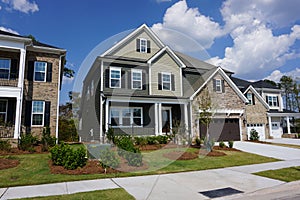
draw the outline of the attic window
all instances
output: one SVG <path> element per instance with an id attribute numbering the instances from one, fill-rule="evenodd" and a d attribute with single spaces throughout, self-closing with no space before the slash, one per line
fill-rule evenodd
<path id="1" fill-rule="evenodd" d="M 213 87 L 214 91 L 220 93 L 224 93 L 225 91 L 224 80 L 218 79 L 213 79 Z"/>
<path id="2" fill-rule="evenodd" d="M 145 39 L 140 39 L 140 52 L 145 53 L 147 52 L 147 40 Z"/>
<path id="3" fill-rule="evenodd" d="M 136 50 L 137 52 L 146 53 L 150 53 L 151 51 L 150 44 L 150 40 L 145 39 L 143 38 L 139 38 L 141 39 L 137 39 L 136 44 Z"/>
<path id="4" fill-rule="evenodd" d="M 253 97 L 251 93 L 247 93 L 247 98 L 249 102 L 249 105 L 253 105 Z"/>

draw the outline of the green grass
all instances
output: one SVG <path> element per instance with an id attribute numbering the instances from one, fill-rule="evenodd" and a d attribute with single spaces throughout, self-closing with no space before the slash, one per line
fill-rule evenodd
<path id="1" fill-rule="evenodd" d="M 106 200 L 115 200 L 124 199 L 128 200 L 132 200 L 136 199 L 129 194 L 123 189 L 108 189 L 110 190 L 105 190 L 89 192 L 79 193 L 66 195 L 52 196 L 46 197 L 28 198 L 24 198 L 27 200 L 53 200 L 57 199 L 72 200 L 99 200 L 97 199 Z"/>
<path id="2" fill-rule="evenodd" d="M 142 175 L 157 174 L 190 171 L 211 169 L 227 167 L 261 163 L 277 161 L 279 160 L 242 152 L 226 151 L 227 156 L 217 157 L 205 157 L 192 160 L 182 161 L 172 161 L 162 156 L 165 152 L 175 150 L 173 149 L 167 149 L 163 150 L 144 153 L 144 158 L 149 165 L 149 169 L 144 171 L 109 174 L 76 175 L 51 174 L 48 164 L 49 158 L 49 154 L 36 154 L 18 155 L 13 156 L 21 161 L 17 167 L 3 170 L 1 170 L 0 188 L 3 187 L 7 187 L 25 185 L 30 185 L 50 183 L 81 180 L 87 180 L 105 178 L 121 177 Z M 195 151 L 195 149 L 188 149 L 188 151 Z"/>
<path id="3" fill-rule="evenodd" d="M 279 180 L 287 182 L 290 182 L 300 180 L 300 167 L 289 167 L 291 168 L 286 168 L 275 170 L 262 171 L 254 174 L 257 175 L 270 178 Z"/>

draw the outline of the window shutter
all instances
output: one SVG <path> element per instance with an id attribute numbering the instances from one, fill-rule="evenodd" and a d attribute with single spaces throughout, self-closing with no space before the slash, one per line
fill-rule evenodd
<path id="1" fill-rule="evenodd" d="M 132 76 L 132 71 L 128 71 L 128 75 L 127 73 L 128 77 L 128 89 L 133 89 L 132 84 L 132 79 L 131 74 Z"/>
<path id="2" fill-rule="evenodd" d="M 136 51 L 139 52 L 140 52 L 140 39 L 136 39 Z"/>
<path id="3" fill-rule="evenodd" d="M 162 79 L 161 81 L 162 77 L 161 73 L 158 73 L 158 90 L 162 90 Z"/>
<path id="4" fill-rule="evenodd" d="M 49 63 L 48 61 L 47 66 L 47 71 L 46 78 L 46 82 L 51 82 L 52 80 L 52 63 Z"/>
<path id="5" fill-rule="evenodd" d="M 15 121 L 16 101 L 17 100 L 11 99 L 8 100 L 7 111 L 7 122 L 9 122 L 14 123 Z"/>
<path id="6" fill-rule="evenodd" d="M 277 97 L 277 105 L 275 106 L 279 106 L 279 99 L 277 95 L 276 99 Z"/>
<path id="7" fill-rule="evenodd" d="M 44 125 L 45 127 L 49 127 L 50 125 L 50 115 L 51 103 L 50 101 L 46 101 L 45 104 L 45 108 L 44 121 Z"/>
<path id="8" fill-rule="evenodd" d="M 28 82 L 29 81 L 33 81 L 34 66 L 34 61 L 28 61 L 27 77 Z"/>
<path id="9" fill-rule="evenodd" d="M 269 103 L 268 100 L 268 96 L 266 96 L 266 102 Z"/>
<path id="10" fill-rule="evenodd" d="M 171 74 L 171 87 L 172 91 L 175 91 L 175 75 L 173 74 Z"/>
<path id="11" fill-rule="evenodd" d="M 252 104 L 255 105 L 255 96 L 252 92 Z"/>
<path id="12" fill-rule="evenodd" d="M 151 51 L 150 40 L 147 40 L 147 53 L 151 53 Z"/>
<path id="13" fill-rule="evenodd" d="M 120 82 L 121 86 L 120 88 L 126 88 L 125 83 L 125 79 L 126 81 L 125 76 L 125 71 L 121 70 L 121 84 Z"/>
<path id="14" fill-rule="evenodd" d="M 10 78 L 11 80 L 15 80 L 18 76 L 18 68 L 19 68 L 18 64 L 18 60 L 16 59 L 12 59 L 11 62 L 10 74 Z"/>
<path id="15" fill-rule="evenodd" d="M 106 69 L 105 72 L 105 87 L 108 88 L 109 88 L 110 76 L 110 74 L 109 69 Z"/>
<path id="16" fill-rule="evenodd" d="M 147 83 L 146 82 L 146 74 L 144 71 L 142 74 L 142 90 L 146 90 Z"/>
<path id="17" fill-rule="evenodd" d="M 26 126 L 30 127 L 31 125 L 31 121 L 32 105 L 32 101 L 26 101 L 25 110 L 25 126 Z"/>
<path id="18" fill-rule="evenodd" d="M 213 79 L 213 91 L 216 91 L 216 79 Z"/>
<path id="19" fill-rule="evenodd" d="M 221 81 L 222 87 L 222 93 L 225 93 L 225 81 L 223 80 Z"/>

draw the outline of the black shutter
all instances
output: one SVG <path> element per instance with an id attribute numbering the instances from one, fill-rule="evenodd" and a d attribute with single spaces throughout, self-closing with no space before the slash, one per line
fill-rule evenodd
<path id="1" fill-rule="evenodd" d="M 162 90 L 162 79 L 161 81 L 162 77 L 161 73 L 158 73 L 158 90 Z"/>
<path id="2" fill-rule="evenodd" d="M 30 127 L 31 125 L 31 121 L 32 105 L 32 101 L 26 101 L 25 104 L 26 104 L 25 107 L 25 126 L 26 126 Z"/>
<path id="3" fill-rule="evenodd" d="M 48 61 L 47 66 L 47 71 L 46 78 L 46 82 L 51 82 L 52 80 L 52 63 L 49 63 Z"/>
<path id="4" fill-rule="evenodd" d="M 151 51 L 150 40 L 147 40 L 147 53 L 151 53 Z"/>
<path id="5" fill-rule="evenodd" d="M 106 69 L 105 72 L 105 87 L 108 88 L 109 88 L 109 80 L 110 78 L 109 69 Z"/>
<path id="6" fill-rule="evenodd" d="M 28 62 L 27 77 L 28 82 L 29 81 L 33 81 L 34 66 L 34 61 L 30 61 Z"/>
<path id="7" fill-rule="evenodd" d="M 136 51 L 139 52 L 140 52 L 140 39 L 136 39 Z"/>
<path id="8" fill-rule="evenodd" d="M 125 76 L 125 71 L 121 70 L 121 81 L 120 85 L 121 83 L 120 88 L 126 88 L 125 83 L 125 79 L 126 81 Z"/>
<path id="9" fill-rule="evenodd" d="M 132 71 L 128 71 L 128 75 L 127 73 L 128 77 L 127 75 L 128 79 L 128 89 L 133 89 L 132 85 L 132 81 L 131 78 L 132 80 L 131 74 L 132 76 Z"/>
<path id="10" fill-rule="evenodd" d="M 18 76 L 18 70 L 19 66 L 18 61 L 17 59 L 12 59 L 11 62 L 10 74 L 10 78 L 11 80 L 15 80 Z"/>
<path id="11" fill-rule="evenodd" d="M 50 113 L 51 103 L 50 101 L 46 101 L 45 104 L 45 108 L 44 121 L 44 125 L 45 127 L 49 127 L 50 125 Z"/>
<path id="12" fill-rule="evenodd" d="M 266 96 L 266 102 L 269 103 L 268 100 L 268 96 Z"/>
<path id="13" fill-rule="evenodd" d="M 171 90 L 174 91 L 175 91 L 175 77 L 173 73 L 171 76 Z"/>
<path id="14" fill-rule="evenodd" d="M 213 91 L 216 91 L 216 79 L 213 79 Z"/>
<path id="15" fill-rule="evenodd" d="M 222 87 L 222 93 L 225 93 L 225 81 L 223 80 L 221 81 Z"/>
<path id="16" fill-rule="evenodd" d="M 14 123 L 15 121 L 16 105 L 16 100 L 14 99 L 9 99 L 7 103 L 7 122 L 9 122 Z"/>
<path id="17" fill-rule="evenodd" d="M 275 106 L 279 106 L 279 100 L 278 96 L 276 96 L 277 100 L 277 105 Z"/>
<path id="18" fill-rule="evenodd" d="M 252 104 L 255 105 L 255 96 L 252 92 Z"/>
<path id="19" fill-rule="evenodd" d="M 146 74 L 144 71 L 142 74 L 142 89 L 145 90 L 146 90 L 146 85 L 147 87 L 146 80 L 147 80 L 146 77 L 147 79 Z"/>

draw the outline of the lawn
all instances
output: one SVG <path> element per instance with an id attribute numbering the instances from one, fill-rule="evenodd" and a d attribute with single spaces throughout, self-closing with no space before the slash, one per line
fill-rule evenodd
<path id="1" fill-rule="evenodd" d="M 1 170 L 0 188 L 5 187 L 51 183 L 60 182 L 82 180 L 106 178 L 119 177 L 143 175 L 156 174 L 190 171 L 211 169 L 235 166 L 254 164 L 278 161 L 278 160 L 248 153 L 231 151 L 226 151 L 227 156 L 217 157 L 202 157 L 192 160 L 181 160 L 173 161 L 163 157 L 162 155 L 166 152 L 172 150 L 168 149 L 163 150 L 143 153 L 145 159 L 149 166 L 149 169 L 144 171 L 134 172 L 108 174 L 74 175 L 51 174 L 48 164 L 49 158 L 49 154 L 34 154 L 18 155 L 14 157 L 20 160 L 20 164 L 17 167 L 8 169 Z M 186 151 L 196 151 L 190 148 Z"/>
<path id="2" fill-rule="evenodd" d="M 257 175 L 270 178 L 279 180 L 287 182 L 290 182 L 300 180 L 300 167 L 289 167 L 291 168 L 286 168 L 275 170 L 271 170 L 255 173 L 255 175 Z"/>
<path id="3" fill-rule="evenodd" d="M 116 200 L 123 199 L 130 200 L 134 200 L 134 198 L 123 189 L 108 189 L 110 190 L 105 190 L 89 192 L 79 193 L 66 195 L 52 196 L 46 197 L 28 198 L 24 198 L 27 200 L 53 200 L 57 199 L 72 200 L 99 200 L 97 199 L 106 200 Z"/>

